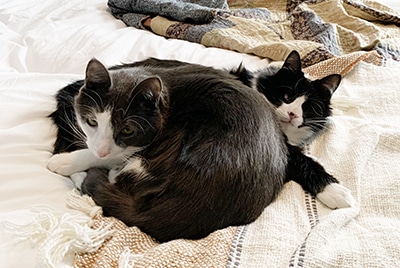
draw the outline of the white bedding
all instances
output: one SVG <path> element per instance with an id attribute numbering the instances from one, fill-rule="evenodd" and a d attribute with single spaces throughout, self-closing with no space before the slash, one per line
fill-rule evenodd
<path id="1" fill-rule="evenodd" d="M 55 128 L 47 117 L 55 107 L 53 96 L 58 89 L 75 80 L 82 78 L 88 61 L 94 56 L 108 66 L 153 57 L 182 60 L 223 68 L 235 66 L 242 62 L 252 70 L 265 66 L 268 61 L 252 56 L 215 48 L 206 48 L 198 44 L 175 40 L 168 40 L 148 32 L 127 27 L 107 12 L 106 0 L 79 1 L 75 0 L 31 1 L 27 0 L 11 1 L 0 0 L 0 220 L 20 224 L 28 223 L 38 215 L 33 207 L 48 206 L 60 215 L 64 213 L 83 214 L 66 206 L 66 193 L 74 186 L 69 179 L 52 173 L 46 169 L 46 161 L 50 158 L 55 137 Z M 250 226 L 247 232 L 251 233 L 252 228 L 260 228 L 265 231 L 257 234 L 269 238 L 270 244 L 257 245 L 256 231 L 244 241 L 240 267 L 250 267 L 252 263 L 263 263 L 272 267 L 286 267 L 291 264 L 320 267 L 360 267 L 368 262 L 370 267 L 400 267 L 400 104 L 399 63 L 391 62 L 385 68 L 362 63 L 347 75 L 334 96 L 334 108 L 333 129 L 318 139 L 310 151 L 340 180 L 352 191 L 360 207 L 355 209 L 331 211 L 324 207 L 317 201 L 320 213 L 319 222 L 311 233 L 307 213 L 302 204 L 296 205 L 304 195 L 298 185 L 290 183 L 276 202 L 263 216 L 270 219 Z M 31 246 L 28 242 L 17 243 L 13 236 L 1 232 L 0 249 L 0 267 L 35 267 L 37 262 L 37 246 Z M 300 262 L 290 259 L 296 249 L 300 249 L 303 242 L 307 244 L 308 256 L 315 256 Z M 71 265 L 73 256 L 69 255 L 64 261 L 65 265 Z M 354 263 L 345 258 L 354 258 Z M 272 225 L 257 226 L 264 223 Z"/>

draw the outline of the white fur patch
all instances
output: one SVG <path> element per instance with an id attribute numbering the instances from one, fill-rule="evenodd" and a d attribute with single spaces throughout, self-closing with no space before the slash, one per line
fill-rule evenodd
<path id="1" fill-rule="evenodd" d="M 110 169 L 108 174 L 108 178 L 110 183 L 115 183 L 116 181 L 116 179 L 121 173 L 126 172 L 132 172 L 141 173 L 145 172 L 145 169 L 142 164 L 142 160 L 140 158 L 136 157 L 131 157 L 128 162 L 122 169 L 120 168 L 115 169 Z"/>
<path id="2" fill-rule="evenodd" d="M 129 159 L 129 163 L 123 168 L 121 172 L 132 171 L 134 171 L 138 173 L 141 173 L 145 171 L 145 169 L 142 164 L 142 160 L 140 158 L 136 157 L 133 157 Z"/>
<path id="3" fill-rule="evenodd" d="M 71 179 L 74 183 L 76 187 L 76 188 L 80 190 L 81 188 L 81 186 L 83 182 L 87 175 L 87 172 L 77 172 L 79 173 L 75 173 L 70 176 Z"/>
<path id="4" fill-rule="evenodd" d="M 329 185 L 325 187 L 325 188 L 322 193 L 317 194 L 317 198 L 323 203 L 327 206 L 333 209 L 338 208 L 354 207 L 356 204 L 356 202 L 349 189 L 337 183 L 333 183 Z"/>
<path id="5" fill-rule="evenodd" d="M 97 157 L 101 159 L 105 159 L 114 157 L 116 155 L 122 153 L 123 149 L 115 144 L 113 136 L 113 128 L 111 122 L 111 111 L 107 110 L 105 112 L 99 113 L 94 114 L 97 125 L 96 127 L 90 126 L 79 117 L 78 116 L 78 121 L 79 125 L 85 134 L 87 138 L 86 143 L 88 147 L 93 153 Z"/>
<path id="6" fill-rule="evenodd" d="M 303 114 L 302 105 L 306 100 L 306 96 L 301 96 L 296 99 L 292 102 L 288 104 L 284 103 L 276 109 L 277 116 L 280 121 L 281 128 L 287 137 L 290 144 L 295 145 L 299 145 L 312 134 L 307 127 L 298 128 L 303 124 Z M 290 115 L 290 114 L 292 114 L 292 119 Z"/>

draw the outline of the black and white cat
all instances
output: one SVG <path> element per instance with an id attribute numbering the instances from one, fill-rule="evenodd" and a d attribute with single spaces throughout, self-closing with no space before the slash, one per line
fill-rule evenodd
<path id="1" fill-rule="evenodd" d="M 346 207 L 354 204 L 354 199 L 346 188 L 342 186 L 317 163 L 304 155 L 298 147 L 287 145 L 272 106 L 260 93 L 248 87 L 227 72 L 192 64 L 182 64 L 170 69 L 156 64 L 157 60 L 151 59 L 146 61 L 114 67 L 108 70 L 97 60 L 90 61 L 87 67 L 85 80 L 78 81 L 60 90 L 57 96 L 57 110 L 50 116 L 59 129 L 53 157 L 49 161 L 47 168 L 62 175 L 84 175 L 82 191 L 90 195 L 107 216 L 114 216 L 129 225 L 137 226 L 161 242 L 183 237 L 193 239 L 204 237 L 214 230 L 233 225 L 240 225 L 254 221 L 268 204 L 274 200 L 288 177 L 295 173 L 296 181 L 330 207 Z M 121 167 L 116 173 L 116 167 Z"/>
<path id="2" fill-rule="evenodd" d="M 282 129 L 288 139 L 289 144 L 302 147 L 310 143 L 328 127 L 329 119 L 331 115 L 331 109 L 330 102 L 332 95 L 340 84 L 341 78 L 340 74 L 333 74 L 317 80 L 311 80 L 305 77 L 301 67 L 300 54 L 296 51 L 292 51 L 287 57 L 282 66 L 271 65 L 264 69 L 255 72 L 251 72 L 241 65 L 238 69 L 230 71 L 237 76 L 245 84 L 264 94 L 270 103 L 276 107 L 276 113 Z"/>
<path id="3" fill-rule="evenodd" d="M 282 66 L 275 65 L 271 65 L 264 69 L 255 72 L 251 72 L 242 65 L 237 68 L 230 71 L 230 73 L 238 77 L 240 81 L 257 91 L 261 92 L 274 107 L 281 128 L 286 137 L 290 154 L 287 173 L 287 180 L 291 179 L 299 183 L 303 188 L 319 198 L 323 203 L 332 208 L 345 206 L 345 201 L 341 204 L 334 202 L 335 196 L 343 196 L 342 202 L 345 200 L 351 206 L 356 203 L 343 186 L 339 185 L 337 181 L 323 175 L 321 175 L 319 181 L 308 182 L 302 181 L 312 176 L 307 172 L 312 172 L 318 170 L 323 171 L 323 167 L 311 162 L 310 159 L 304 158 L 299 153 L 293 153 L 293 151 L 298 152 L 305 146 L 309 144 L 325 131 L 329 126 L 329 118 L 332 114 L 331 109 L 331 98 L 341 81 L 341 75 L 337 74 L 333 74 L 317 80 L 309 80 L 302 71 L 300 55 L 296 50 L 289 53 Z"/>

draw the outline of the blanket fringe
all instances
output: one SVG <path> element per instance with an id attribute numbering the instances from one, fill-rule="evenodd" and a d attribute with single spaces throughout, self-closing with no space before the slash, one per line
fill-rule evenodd
<path id="1" fill-rule="evenodd" d="M 92 199 L 86 196 L 82 196 L 75 188 L 67 194 L 67 203 L 71 208 L 82 211 L 90 216 L 80 215 L 73 215 L 66 213 L 60 216 L 55 210 L 48 207 L 33 207 L 32 211 L 37 214 L 33 221 L 24 225 L 20 225 L 8 222 L 2 222 L 2 226 L 5 231 L 13 236 L 19 241 L 29 241 L 34 246 L 38 246 L 38 263 L 40 267 L 59 267 L 69 252 L 95 252 L 101 247 L 105 240 L 111 237 L 115 231 L 111 229 L 113 224 L 102 225 L 95 229 L 90 228 L 91 218 L 102 213 L 101 208 L 96 206 Z"/>
<path id="2" fill-rule="evenodd" d="M 120 255 L 118 262 L 118 268 L 133 268 L 135 264 L 136 261 L 141 259 L 143 258 L 143 254 L 134 254 L 129 248 L 125 248 L 124 252 Z"/>
<path id="3" fill-rule="evenodd" d="M 67 204 L 70 208 L 81 211 L 87 214 L 92 218 L 97 215 L 101 215 L 102 213 L 102 208 L 96 205 L 92 198 L 87 195 L 81 195 L 81 194 L 77 189 L 73 189 L 67 193 Z"/>

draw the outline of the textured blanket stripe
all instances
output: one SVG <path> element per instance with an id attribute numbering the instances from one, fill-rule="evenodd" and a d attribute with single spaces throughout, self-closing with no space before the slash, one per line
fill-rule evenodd
<path id="1" fill-rule="evenodd" d="M 230 250 L 228 259 L 227 268 L 234 268 L 239 267 L 242 251 L 244 238 L 248 229 L 248 225 L 243 225 L 245 226 L 240 226 L 238 227 L 231 246 L 231 250 Z"/>
<path id="2" fill-rule="evenodd" d="M 308 217 L 310 225 L 310 228 L 313 229 L 318 223 L 319 219 L 318 218 L 318 212 L 315 197 L 308 193 L 306 193 L 305 196 L 305 204 Z M 309 231 L 304 241 L 296 250 L 292 256 L 289 263 L 289 267 L 303 267 L 305 254 L 306 254 L 306 243 L 310 233 Z"/>

